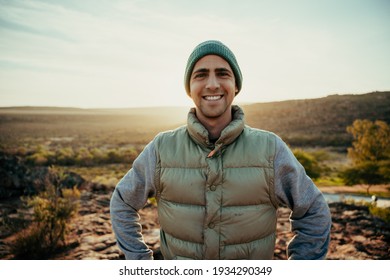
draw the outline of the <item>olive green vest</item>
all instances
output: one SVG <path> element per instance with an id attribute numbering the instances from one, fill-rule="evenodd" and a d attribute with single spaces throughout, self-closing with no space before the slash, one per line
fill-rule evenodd
<path id="1" fill-rule="evenodd" d="M 178 129 L 160 134 L 156 137 L 157 165 L 156 178 L 159 220 L 161 228 L 161 250 L 165 259 L 273 259 L 276 231 L 276 214 L 277 204 L 274 192 L 274 177 L 273 162 L 275 151 L 275 136 L 268 132 L 250 128 L 244 125 L 243 112 L 238 106 L 233 106 L 233 120 L 228 127 L 224 129 L 220 137 L 214 145 L 209 143 L 207 130 L 198 122 L 193 110 L 189 113 L 188 124 Z"/>

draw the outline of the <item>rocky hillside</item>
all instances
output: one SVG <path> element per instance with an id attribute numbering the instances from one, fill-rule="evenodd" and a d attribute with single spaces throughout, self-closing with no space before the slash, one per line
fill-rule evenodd
<path id="1" fill-rule="evenodd" d="M 268 130 L 275 132 L 281 136 L 290 144 L 294 146 L 336 146 L 341 147 L 350 145 L 351 138 L 346 132 L 346 127 L 352 124 L 357 119 L 382 120 L 390 124 L 390 92 L 373 92 L 360 95 L 333 95 L 317 99 L 291 100 L 279 102 L 261 103 L 244 106 L 248 124 L 252 126 Z"/>

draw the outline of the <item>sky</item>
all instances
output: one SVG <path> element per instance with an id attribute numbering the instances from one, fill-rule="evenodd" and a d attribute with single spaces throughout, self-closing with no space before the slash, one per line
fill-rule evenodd
<path id="1" fill-rule="evenodd" d="M 182 0 L 149 1 L 143 0 L 28 0 L 0 0 L 0 107 L 13 106 L 51 106 L 93 108 L 146 107 L 163 106 L 192 106 L 192 102 L 185 92 L 183 81 L 184 71 L 189 54 L 198 43 L 211 39 L 220 40 L 234 52 L 243 74 L 243 88 L 234 102 L 238 104 L 324 97 L 333 94 L 360 94 L 375 91 L 390 90 L 390 0 L 243 0 L 239 1 L 205 0 L 190 1 Z"/>

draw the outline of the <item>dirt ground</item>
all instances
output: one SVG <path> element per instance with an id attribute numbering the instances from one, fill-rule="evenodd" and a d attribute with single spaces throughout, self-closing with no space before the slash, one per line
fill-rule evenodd
<path id="1" fill-rule="evenodd" d="M 336 193 L 353 194 L 367 194 L 367 190 L 368 186 L 366 185 L 356 185 L 352 186 L 320 186 L 318 187 L 322 192 L 327 193 L 338 194 Z M 380 194 L 383 196 L 390 197 L 390 184 L 386 184 L 382 185 L 376 185 L 369 187 L 369 191 L 370 195 L 376 194 Z"/>
<path id="2" fill-rule="evenodd" d="M 376 218 L 369 213 L 366 206 L 359 206 L 333 202 L 330 206 L 332 218 L 331 240 L 327 259 L 338 260 L 388 260 L 390 255 L 390 224 Z M 66 259 L 70 260 L 85 259 L 124 259 L 123 253 L 119 250 L 111 227 L 109 207 L 110 194 L 103 190 L 94 188 L 83 191 L 79 216 L 72 227 L 72 239 L 68 243 L 73 245 L 66 251 L 52 258 L 55 259 Z M 159 250 L 159 227 L 156 207 L 150 205 L 140 211 L 141 221 L 145 242 L 155 253 L 155 259 L 162 259 Z M 292 236 L 289 219 L 290 210 L 286 208 L 280 208 L 278 212 L 277 239 L 274 258 L 281 260 L 286 259 L 286 247 Z M 366 186 L 338 187 L 320 187 L 321 191 L 329 193 L 357 193 L 366 191 Z M 2 241 L 0 237 L 0 259 L 12 259 L 8 246 L 10 236 Z M 390 185 L 372 186 L 370 193 L 378 192 L 383 193 L 389 193 Z M 11 215 L 17 215 L 16 211 Z"/>

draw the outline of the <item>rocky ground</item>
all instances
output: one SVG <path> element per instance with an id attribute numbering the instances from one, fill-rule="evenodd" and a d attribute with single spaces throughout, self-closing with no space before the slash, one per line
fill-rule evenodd
<path id="1" fill-rule="evenodd" d="M 349 259 L 367 260 L 382 259 L 390 259 L 390 224 L 371 216 L 366 207 L 333 202 L 330 206 L 333 222 L 328 259 L 342 260 Z M 116 244 L 115 237 L 111 228 L 109 205 L 111 193 L 103 186 L 93 185 L 82 191 L 81 200 L 81 205 L 78 216 L 74 221 L 67 248 L 51 258 L 60 259 L 84 260 L 89 259 L 104 259 L 115 260 L 125 258 Z M 140 212 L 145 240 L 148 245 L 154 250 L 156 259 L 161 259 L 159 252 L 159 229 L 155 206 L 149 205 Z M 289 209 L 281 208 L 279 212 L 277 241 L 275 251 L 275 259 L 286 259 L 285 247 L 292 234 L 289 231 Z M 10 259 L 14 258 L 9 253 L 9 243 L 12 239 L 12 235 L 6 236 L 3 231 L 0 243 L 0 259 Z M 17 215 L 16 211 L 10 211 L 11 218 Z M 14 202 L 14 207 L 18 206 Z"/>

